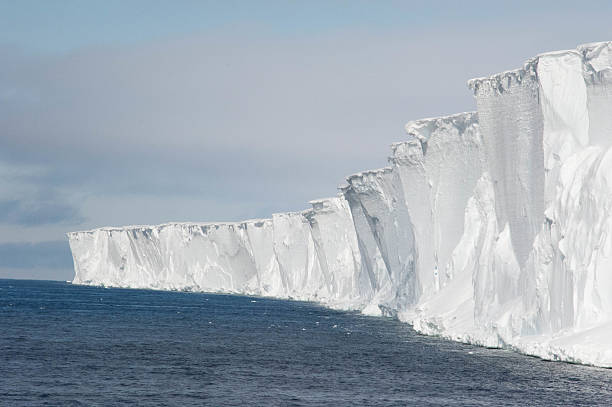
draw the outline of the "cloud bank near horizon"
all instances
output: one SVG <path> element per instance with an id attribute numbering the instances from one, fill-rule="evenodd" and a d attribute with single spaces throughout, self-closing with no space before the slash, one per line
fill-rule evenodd
<path id="1" fill-rule="evenodd" d="M 0 188 L 0 244 L 23 244 L 24 250 L 4 251 L 6 276 L 38 276 L 27 260 L 56 246 L 36 246 L 62 240 L 66 231 L 109 225 L 156 223 L 171 221 L 215 221 L 265 217 L 274 212 L 306 208 L 307 200 L 333 195 L 346 176 L 357 171 L 385 166 L 389 143 L 404 139 L 403 124 L 409 120 L 475 109 L 472 97 L 465 85 L 467 79 L 517 67 L 522 61 L 540 52 L 573 47 L 579 43 L 612 38 L 612 31 L 601 8 L 574 13 L 559 5 L 554 13 L 538 7 L 532 14 L 505 18 L 489 11 L 453 19 L 425 8 L 421 20 L 407 14 L 405 26 L 398 17 L 387 27 L 364 20 L 362 16 L 317 28 L 316 20 L 299 20 L 305 29 L 291 31 L 286 22 L 242 20 L 180 35 L 164 35 L 134 43 L 86 44 L 62 52 L 36 51 L 0 40 L 0 88 Z"/>

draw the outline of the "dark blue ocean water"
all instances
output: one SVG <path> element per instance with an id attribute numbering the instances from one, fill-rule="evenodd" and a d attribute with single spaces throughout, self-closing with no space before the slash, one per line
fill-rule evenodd
<path id="1" fill-rule="evenodd" d="M 485 349 L 418 335 L 407 325 L 391 320 L 328 310 L 314 304 L 237 296 L 82 287 L 60 282 L 0 280 L 0 404 L 4 406 L 68 405 L 255 405 L 259 406 L 312 405 L 348 406 L 361 405 L 612 405 L 612 370 L 543 361 L 506 351 Z"/>

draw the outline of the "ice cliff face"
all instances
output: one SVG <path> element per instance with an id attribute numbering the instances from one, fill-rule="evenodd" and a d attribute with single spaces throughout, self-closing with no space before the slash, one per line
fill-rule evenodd
<path id="1" fill-rule="evenodd" d="M 369 314 L 397 316 L 422 332 L 489 346 L 503 346 L 546 358 L 612 367 L 612 42 L 582 45 L 575 50 L 544 54 L 527 61 L 523 68 L 468 82 L 476 97 L 478 112 L 415 121 L 406 124 L 407 142 L 393 144 L 388 168 L 350 175 L 339 196 L 311 202 L 312 209 L 297 213 L 274 214 L 271 219 L 219 224 L 172 224 L 99 229 L 68 234 L 75 264 L 75 283 L 111 286 L 240 293 L 317 301 L 334 308 L 356 309 Z"/>
<path id="2" fill-rule="evenodd" d="M 610 221 L 610 144 L 612 140 L 611 43 L 582 45 L 577 50 L 544 54 L 528 61 L 523 69 L 469 82 L 476 96 L 488 161 L 488 170 L 494 189 L 496 234 L 484 238 L 495 245 L 487 260 L 489 265 L 475 282 L 482 285 L 475 293 L 475 315 L 479 327 L 485 327 L 488 334 L 497 334 L 499 344 L 507 343 L 534 354 L 607 365 L 612 364 L 612 330 L 607 330 L 611 317 L 612 284 Z M 586 334 L 594 343 L 585 343 L 579 338 Z M 504 284 L 495 288 L 495 281 L 500 279 Z M 546 338 L 534 339 L 538 335 Z"/>
<path id="3" fill-rule="evenodd" d="M 320 301 L 332 306 L 359 308 L 371 294 L 371 287 L 362 281 L 367 279 L 363 272 L 351 215 L 346 201 L 341 197 L 312 201 L 313 209 L 302 212 L 276 214 L 270 219 L 252 220 L 238 223 L 200 224 L 173 223 L 154 226 L 134 226 L 119 228 L 104 228 L 68 234 L 75 264 L 75 283 L 125 287 L 238 293 Z"/>

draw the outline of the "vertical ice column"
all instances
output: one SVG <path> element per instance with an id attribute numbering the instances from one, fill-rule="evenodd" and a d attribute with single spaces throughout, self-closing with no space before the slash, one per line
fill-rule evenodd
<path id="1" fill-rule="evenodd" d="M 525 284 L 529 289 L 523 291 L 521 295 L 524 307 L 528 312 L 523 313 L 530 321 L 531 331 L 538 332 L 555 331 L 574 325 L 575 285 L 573 273 L 566 266 L 563 253 L 559 249 L 559 243 L 562 233 L 559 228 L 568 217 L 564 214 L 554 214 L 559 200 L 560 177 L 569 158 L 589 145 L 589 118 L 587 106 L 587 95 L 583 72 L 582 58 L 577 51 L 562 51 L 539 56 L 534 61 L 539 87 L 539 100 L 543 123 L 543 153 L 545 173 L 544 197 L 546 221 L 535 241 L 533 255 L 533 264 L 529 262 L 523 272 Z"/>
<path id="2" fill-rule="evenodd" d="M 121 251 L 117 250 L 110 246 L 111 240 L 107 237 L 111 234 L 99 229 L 90 231 L 72 232 L 67 234 L 72 254 L 75 271 L 75 276 L 73 280 L 74 284 L 95 284 L 112 285 L 118 282 L 118 275 L 121 270 L 121 266 L 123 262 Z"/>
<path id="3" fill-rule="evenodd" d="M 343 196 L 311 201 L 312 210 L 304 213 L 310 224 L 320 265 L 324 276 L 330 283 L 330 305 L 345 308 L 361 308 L 371 296 L 371 289 L 366 272 L 362 268 L 357 239 L 348 203 Z"/>
<path id="4" fill-rule="evenodd" d="M 252 280 L 256 279 L 257 270 L 251 254 L 251 249 L 243 226 L 237 223 L 206 225 L 202 229 L 208 244 L 202 250 L 208 259 L 203 264 L 203 271 L 198 284 L 210 290 L 236 292 L 248 292 L 247 288 Z M 181 257 L 192 263 L 194 257 L 185 255 Z M 192 252 L 199 258 L 200 254 Z"/>
<path id="5" fill-rule="evenodd" d="M 595 310 L 591 318 L 584 316 L 585 324 L 590 323 L 589 319 L 612 318 L 612 215 L 610 211 L 612 205 L 612 41 L 602 43 L 588 44 L 578 47 L 585 61 L 584 75 L 587 88 L 589 119 L 589 135 L 591 143 L 603 149 L 597 170 L 598 180 L 596 187 L 603 189 L 600 193 L 602 198 L 599 204 L 600 215 L 597 222 L 601 225 L 601 232 L 593 247 L 596 254 L 593 259 L 590 274 L 587 278 L 587 282 L 595 286 L 594 290 L 586 290 L 583 298 L 596 297 Z"/>
<path id="6" fill-rule="evenodd" d="M 150 227 L 145 226 L 126 229 L 122 228 L 107 228 L 84 232 L 76 232 L 69 234 L 69 239 L 77 272 L 75 281 L 92 284 L 127 286 L 139 288 L 156 287 L 162 287 L 166 282 L 159 279 L 163 266 L 163 261 L 159 252 L 157 231 Z"/>
<path id="7" fill-rule="evenodd" d="M 491 77 L 471 80 L 469 84 L 476 97 L 480 124 L 488 160 L 488 167 L 495 189 L 498 224 L 501 230 L 508 224 L 511 241 L 518 263 L 522 267 L 528 258 L 534 239 L 543 224 L 544 198 L 544 168 L 542 111 L 539 105 L 539 88 L 535 70 L 537 62 L 530 59 L 522 69 L 502 73 Z"/>
<path id="8" fill-rule="evenodd" d="M 479 275 L 489 274 L 487 278 L 474 281 L 495 281 L 502 277 L 510 281 L 502 287 L 483 286 L 475 290 L 476 304 L 490 304 L 484 307 L 491 321 L 497 316 L 513 314 L 518 323 L 513 328 L 515 332 L 540 333 L 587 326 L 609 319 L 612 311 L 612 301 L 607 293 L 612 289 L 612 277 L 608 271 L 612 254 L 608 229 L 612 223 L 607 208 L 612 207 L 610 188 L 606 175 L 612 168 L 606 162 L 612 139 L 612 43 L 582 45 L 576 50 L 546 53 L 528 61 L 523 68 L 468 82 L 476 95 L 489 169 L 494 185 L 499 235 L 493 247 L 487 267 L 481 267 Z M 516 298 L 512 311 L 503 306 L 502 293 L 513 293 Z M 504 300 L 510 305 L 512 294 Z"/>
<path id="9" fill-rule="evenodd" d="M 104 254 L 101 247 L 96 231 L 88 231 L 86 232 L 71 232 L 67 233 L 69 243 L 73 260 L 75 275 L 73 279 L 73 284 L 92 284 L 93 280 L 98 280 L 102 278 L 95 265 L 100 263 Z"/>
<path id="10" fill-rule="evenodd" d="M 402 187 L 391 167 L 377 170 L 367 171 L 347 177 L 348 186 L 342 190 L 349 201 L 354 214 L 358 218 L 355 223 L 358 236 L 367 259 L 374 290 L 374 302 L 388 309 L 401 310 L 417 302 L 420 292 L 420 288 L 415 269 L 416 256 L 414 234 L 410 217 L 404 202 Z"/>
<path id="11" fill-rule="evenodd" d="M 603 147 L 609 147 L 612 143 L 612 42 L 603 42 L 583 45 L 577 48 L 584 60 L 584 69 L 583 71 L 586 84 L 588 105 L 589 125 L 589 136 L 591 144 Z"/>
<path id="12" fill-rule="evenodd" d="M 566 51 L 544 54 L 538 57 L 537 72 L 539 81 L 544 125 L 544 154 L 546 162 L 546 210 L 547 224 L 536 247 L 536 272 L 546 284 L 537 287 L 541 297 L 537 299 L 543 311 L 539 323 L 544 328 L 556 331 L 570 327 L 583 327 L 612 318 L 612 300 L 608 294 L 612 288 L 612 278 L 609 259 L 612 255 L 609 237 L 612 220 L 609 214 L 611 187 L 606 178 L 612 169 L 607 162 L 612 142 L 612 42 L 581 45 L 576 51 Z"/>
<path id="13" fill-rule="evenodd" d="M 568 51 L 547 54 L 540 56 L 537 61 L 537 72 L 540 90 L 539 99 L 543 123 L 543 148 L 545 175 L 545 203 L 547 208 L 555 197 L 560 166 L 568 157 L 589 144 L 589 116 L 587 108 L 587 92 L 582 72 L 583 68 L 582 59 L 578 52 Z"/>
<path id="14" fill-rule="evenodd" d="M 388 274 L 384 260 L 382 255 L 370 228 L 364 209 L 362 206 L 357 192 L 348 186 L 341 189 L 348 203 L 353 221 L 362 267 L 362 272 L 360 278 L 360 285 L 363 292 L 367 293 L 367 298 L 371 298 L 375 293 L 380 291 L 382 281 Z M 369 313 L 380 313 L 379 305 L 374 303 Z"/>
<path id="15" fill-rule="evenodd" d="M 272 220 L 273 224 L 273 242 L 283 284 L 288 296 L 298 299 L 323 301 L 330 298 L 330 285 L 329 277 L 325 275 L 320 265 L 310 225 L 303 212 L 273 214 Z"/>
<path id="16" fill-rule="evenodd" d="M 164 282 L 172 289 L 184 289 L 189 288 L 198 290 L 206 288 L 208 274 L 204 274 L 207 263 L 206 256 L 210 256 L 210 242 L 206 233 L 207 226 L 194 224 L 168 224 L 155 227 L 159 239 L 158 244 L 163 265 L 160 273 Z M 214 255 L 213 262 L 217 264 L 217 259 Z"/>
<path id="17" fill-rule="evenodd" d="M 245 229 L 251 249 L 254 263 L 257 271 L 257 284 L 260 295 L 279 297 L 285 297 L 286 293 L 274 247 L 274 239 L 273 223 L 272 219 L 256 219 L 246 221 L 242 223 Z"/>
<path id="18" fill-rule="evenodd" d="M 533 332 L 538 330 L 533 313 L 542 312 L 546 307 L 538 303 L 538 284 L 542 284 L 535 270 L 530 266 L 533 244 L 540 239 L 538 235 L 544 224 L 545 190 L 544 125 L 541 104 L 540 86 L 537 73 L 538 59 L 531 59 L 521 69 L 505 72 L 486 78 L 473 79 L 467 83 L 475 94 L 484 147 L 487 159 L 487 169 L 491 179 L 495 197 L 496 236 L 486 244 L 474 285 L 475 315 L 481 326 L 494 326 L 506 340 L 520 330 Z M 509 315 L 523 322 L 510 321 Z M 498 321 L 504 316 L 504 322 Z"/>
<path id="19" fill-rule="evenodd" d="M 452 277 L 449 264 L 454 249 L 459 242 L 463 234 L 465 208 L 483 171 L 484 164 L 477 115 L 473 113 L 463 113 L 452 116 L 421 120 L 407 123 L 406 128 L 410 141 L 392 144 L 392 155 L 389 159 L 402 187 L 403 199 L 412 223 L 417 256 L 417 277 L 425 296 L 437 291 Z"/>

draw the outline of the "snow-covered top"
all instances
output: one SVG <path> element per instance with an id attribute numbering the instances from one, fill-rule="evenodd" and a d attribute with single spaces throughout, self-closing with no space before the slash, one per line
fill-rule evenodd
<path id="1" fill-rule="evenodd" d="M 537 76 L 537 67 L 540 59 L 552 57 L 562 57 L 570 55 L 574 55 L 581 58 L 585 67 L 585 71 L 597 73 L 603 71 L 608 71 L 612 70 L 612 41 L 605 42 L 596 42 L 579 45 L 576 49 L 570 50 L 564 50 L 542 53 L 526 61 L 522 68 L 506 71 L 489 76 L 474 78 L 468 81 L 468 87 L 476 94 L 483 92 L 487 93 L 492 92 L 500 94 L 506 92 L 514 86 L 519 85 L 527 79 L 535 79 Z"/>
<path id="2" fill-rule="evenodd" d="M 421 119 L 408 122 L 405 126 L 405 130 L 410 138 L 408 141 L 397 142 L 392 144 L 391 148 L 394 152 L 400 145 L 412 143 L 415 138 L 420 142 L 427 141 L 435 130 L 442 127 L 446 127 L 450 126 L 455 127 L 462 133 L 467 126 L 478 123 L 478 116 L 477 112 L 463 112 L 446 116 Z"/>
<path id="3" fill-rule="evenodd" d="M 230 222 L 170 222 L 153 225 L 129 225 L 117 227 L 113 226 L 108 226 L 78 231 L 68 232 L 66 235 L 70 237 L 82 234 L 89 234 L 99 232 L 117 232 L 161 230 L 165 228 L 172 227 L 190 228 L 193 227 L 206 229 L 224 227 L 243 227 L 247 225 L 254 225 L 263 224 L 267 222 L 271 222 L 272 218 L 254 218 L 249 220 Z"/>
<path id="4" fill-rule="evenodd" d="M 308 202 L 313 206 L 329 205 L 334 203 L 339 197 L 340 196 L 335 196 L 337 197 L 330 197 L 315 199 Z"/>
<path id="5" fill-rule="evenodd" d="M 389 158 L 389 163 L 396 164 L 399 162 L 406 164 L 414 164 L 419 162 L 427 153 L 427 146 L 433 137 L 437 143 L 443 143 L 446 141 L 453 141 L 452 133 L 462 135 L 470 128 L 478 126 L 478 116 L 477 112 L 464 112 L 447 116 L 437 117 L 417 120 L 408 122 L 405 127 L 407 133 L 409 137 L 408 141 L 396 142 L 391 145 L 392 154 Z"/>
<path id="6" fill-rule="evenodd" d="M 336 206 L 336 200 L 341 199 L 340 195 L 336 197 L 323 198 L 309 201 L 313 208 L 297 211 L 275 213 L 269 218 L 254 218 L 241 221 L 227 222 L 170 222 L 153 225 L 129 225 L 117 227 L 113 226 L 108 226 L 65 233 L 70 238 L 85 234 L 91 234 L 99 232 L 120 232 L 161 230 L 168 227 L 191 228 L 201 228 L 205 230 L 224 227 L 233 228 L 244 228 L 250 226 L 259 227 L 272 222 L 274 217 L 284 218 L 289 217 L 300 216 L 307 217 L 312 215 L 313 211 L 318 212 L 329 210 L 333 210 Z"/>
<path id="7" fill-rule="evenodd" d="M 305 211 L 303 216 L 311 221 L 315 215 L 330 213 L 336 212 L 341 205 L 341 199 L 344 199 L 342 195 L 338 194 L 337 196 L 333 197 L 324 198 L 308 201 L 312 205 L 312 209 Z"/>
<path id="8" fill-rule="evenodd" d="M 282 217 L 280 218 L 286 217 L 303 216 L 313 210 L 311 209 L 304 209 L 306 210 L 298 211 L 293 211 L 287 212 L 275 213 L 271 216 L 274 218 L 275 217 Z"/>
<path id="9" fill-rule="evenodd" d="M 475 95 L 479 93 L 495 93 L 500 94 L 504 93 L 513 87 L 521 84 L 526 80 L 534 79 L 537 75 L 536 71 L 538 59 L 538 57 L 527 60 L 523 67 L 517 69 L 505 71 L 486 77 L 481 77 L 472 79 L 467 82 L 468 86 L 473 92 Z"/>
<path id="10" fill-rule="evenodd" d="M 313 215 L 314 213 L 318 213 L 333 212 L 337 208 L 340 197 L 336 196 L 337 197 L 332 197 L 317 199 L 309 201 L 312 206 L 312 208 L 306 216 Z"/>
<path id="11" fill-rule="evenodd" d="M 582 57 L 585 65 L 585 79 L 590 82 L 596 82 L 604 77 L 608 77 L 612 76 L 612 41 L 606 42 L 585 44 L 578 47 L 578 50 L 582 53 Z"/>
<path id="12" fill-rule="evenodd" d="M 347 183 L 339 188 L 342 194 L 345 194 L 349 191 L 363 188 L 365 186 L 372 187 L 372 179 L 378 177 L 382 177 L 388 174 L 392 173 L 393 169 L 390 167 L 384 167 L 378 169 L 368 170 L 352 174 L 346 178 Z"/>
<path id="13" fill-rule="evenodd" d="M 587 61 L 599 56 L 603 53 L 608 53 L 612 51 L 612 41 L 607 41 L 603 42 L 596 42 L 583 44 L 578 46 L 577 50 L 582 53 Z"/>
<path id="14" fill-rule="evenodd" d="M 393 168 L 389 167 L 385 167 L 377 169 L 367 170 L 352 174 L 345 178 L 349 184 L 357 181 L 361 181 L 365 178 L 372 176 L 375 176 L 391 172 Z M 347 187 L 349 186 L 351 185 L 347 185 Z"/>
<path id="15" fill-rule="evenodd" d="M 78 231 L 68 232 L 67 234 L 69 237 L 73 235 L 92 233 L 100 231 L 109 232 L 118 232 L 138 230 L 150 230 L 155 229 L 160 230 L 167 227 L 173 227 L 177 226 L 182 227 L 200 227 L 223 226 L 237 226 L 245 222 L 169 222 L 155 225 L 129 225 L 117 227 L 113 226 L 108 226 Z M 258 221 L 253 218 L 253 222 Z"/>

